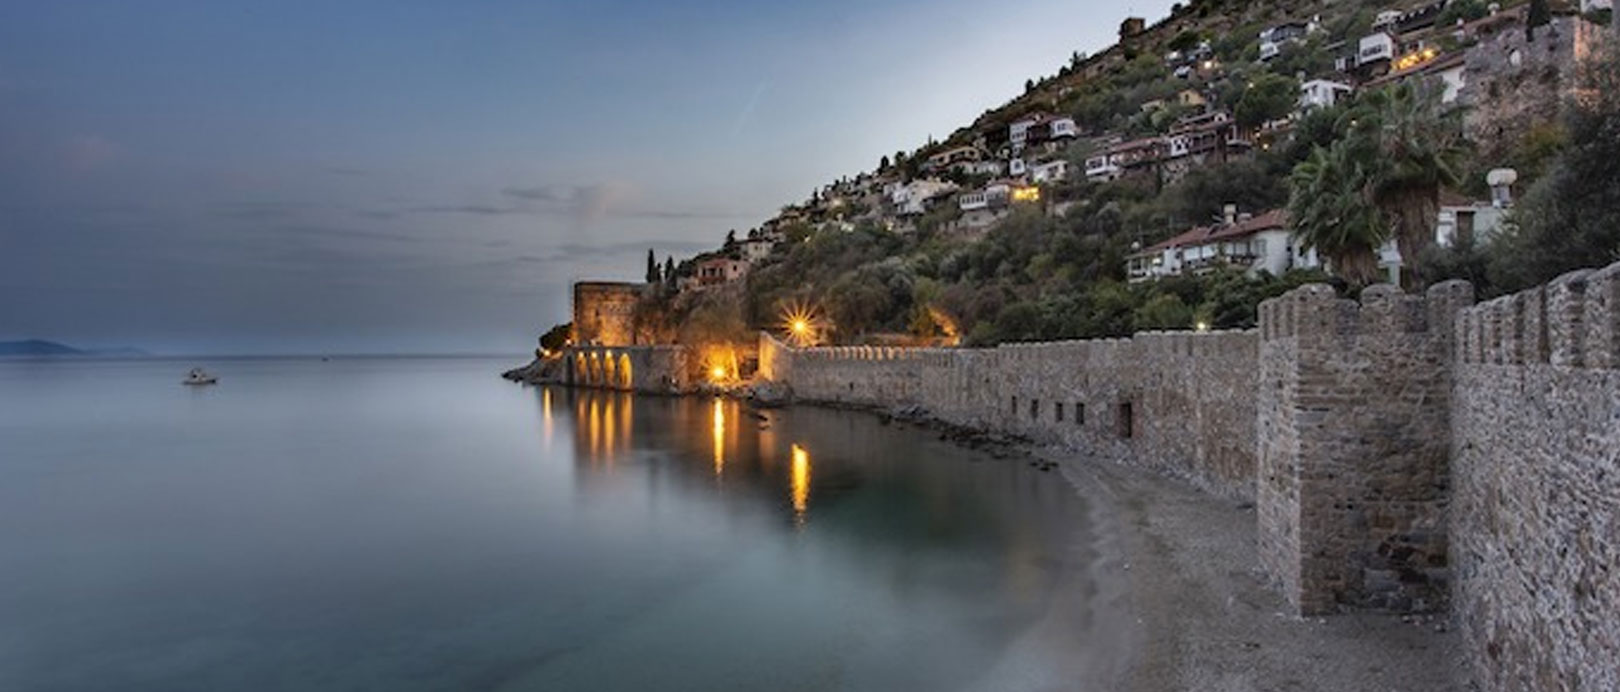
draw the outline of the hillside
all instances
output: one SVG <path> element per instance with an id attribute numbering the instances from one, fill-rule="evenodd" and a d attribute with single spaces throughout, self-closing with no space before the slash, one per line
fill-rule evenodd
<path id="1" fill-rule="evenodd" d="M 150 354 L 142 350 L 133 348 L 93 349 L 81 349 L 55 342 L 36 339 L 13 341 L 0 341 L 0 357 L 63 357 L 86 356 L 117 357 L 142 357 Z"/>
<path id="2" fill-rule="evenodd" d="M 881 158 L 873 170 L 834 180 L 754 229 L 730 232 L 716 251 L 648 266 L 650 285 L 635 313 L 642 341 L 745 341 L 749 330 L 779 326 L 788 311 L 813 313 L 815 341 L 842 343 L 966 343 L 1123 336 L 1141 329 L 1252 328 L 1257 302 L 1308 281 L 1364 284 L 1387 276 L 1415 286 L 1452 275 L 1483 281 L 1482 259 L 1460 246 L 1451 258 L 1429 252 L 1435 237 L 1487 236 L 1509 226 L 1485 181 L 1487 170 L 1517 168 L 1520 188 L 1530 188 L 1569 145 L 1559 108 L 1581 76 L 1574 58 L 1608 16 L 1578 17 L 1565 7 L 1537 2 L 1320 0 L 1260 3 L 1207 0 L 1182 6 L 1152 26 L 1131 18 L 1121 24 L 1119 44 L 1028 81 L 1023 95 L 986 112 L 945 139 Z M 1302 196 L 1295 192 L 1332 152 L 1359 161 L 1360 181 Z M 1348 222 L 1306 202 L 1340 196 L 1360 215 L 1350 246 L 1334 234 Z M 1426 159 L 1397 162 L 1402 145 L 1383 136 L 1386 124 L 1422 134 Z M 1536 58 L 1524 65 L 1507 59 L 1542 26 Z M 1397 163 L 1425 166 L 1429 177 L 1402 181 Z"/>

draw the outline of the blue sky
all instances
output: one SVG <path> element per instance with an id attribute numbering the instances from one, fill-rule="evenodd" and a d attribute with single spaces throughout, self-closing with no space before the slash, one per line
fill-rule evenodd
<path id="1" fill-rule="evenodd" d="M 730 228 L 747 229 L 826 181 L 871 168 L 879 157 L 943 135 L 1019 92 L 1026 78 L 1053 72 L 1075 50 L 1094 52 L 1108 45 L 1127 12 L 1158 19 L 1170 2 L 1125 5 L 1099 0 L 1032 0 L 1015 6 L 958 1 L 704 2 L 310 2 L 0 1 L 0 339 L 39 337 L 92 346 L 133 345 L 167 353 L 523 352 L 543 327 L 567 319 L 567 284 L 578 277 L 639 279 L 648 247 L 682 256 L 716 244 Z"/>

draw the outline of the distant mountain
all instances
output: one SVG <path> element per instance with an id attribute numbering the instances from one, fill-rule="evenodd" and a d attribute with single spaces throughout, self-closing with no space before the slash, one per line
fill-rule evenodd
<path id="1" fill-rule="evenodd" d="M 0 342 L 0 356 L 13 355 L 36 356 L 74 355 L 84 355 L 86 352 L 58 343 L 35 339 L 31 340 Z"/>
<path id="2" fill-rule="evenodd" d="M 19 341 L 0 341 L 0 357 L 97 356 L 126 357 L 134 357 L 150 355 L 147 352 L 133 348 L 121 348 L 85 350 L 46 340 L 32 339 Z"/>

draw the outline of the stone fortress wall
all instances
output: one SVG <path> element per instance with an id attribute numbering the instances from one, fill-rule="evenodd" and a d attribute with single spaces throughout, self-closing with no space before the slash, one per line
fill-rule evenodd
<path id="1" fill-rule="evenodd" d="M 1229 498 L 1254 499 L 1261 564 L 1298 613 L 1311 614 L 1361 609 L 1452 613 L 1481 689 L 1620 689 L 1620 518 L 1620 267 L 1572 273 L 1540 288 L 1475 306 L 1469 284 L 1448 281 L 1417 297 L 1384 285 L 1368 288 L 1359 301 L 1339 299 L 1325 286 L 1306 286 L 1263 304 L 1257 331 L 1213 333 L 1144 333 L 1128 339 L 1010 345 L 992 349 L 790 348 L 762 334 L 759 376 L 788 385 L 798 400 L 889 408 L 915 406 L 940 420 L 1067 446 L 1083 456 L 1155 469 Z"/>
<path id="2" fill-rule="evenodd" d="M 679 346 L 645 346 L 623 347 L 580 346 L 568 348 L 564 355 L 563 381 L 574 387 L 606 389 L 651 394 L 678 394 L 690 391 L 697 380 L 696 365 L 688 350 Z"/>
<path id="3" fill-rule="evenodd" d="M 1542 287 L 1487 302 L 1463 312 L 1457 323 L 1456 386 L 1451 411 L 1451 527 L 1454 583 L 1452 612 L 1471 653 L 1477 679 L 1488 689 L 1620 689 L 1620 449 L 1620 266 L 1620 262 L 1598 272 L 1576 271 Z"/>
<path id="4" fill-rule="evenodd" d="M 1213 493 L 1240 499 L 1253 499 L 1255 391 L 1253 387 L 1255 331 L 1216 333 L 1144 333 L 1128 339 L 1009 345 L 993 349 L 912 349 L 881 347 L 850 347 L 792 350 L 768 335 L 761 335 L 761 377 L 790 384 L 796 400 L 883 407 L 917 406 L 944 422 L 1024 436 L 1038 442 L 1060 444 L 1097 456 L 1139 464 L 1188 480 Z"/>

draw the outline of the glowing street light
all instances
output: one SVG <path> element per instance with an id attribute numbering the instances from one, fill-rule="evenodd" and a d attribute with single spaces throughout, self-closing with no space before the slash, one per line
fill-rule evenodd
<path id="1" fill-rule="evenodd" d="M 815 344 L 819 327 L 818 320 L 813 309 L 803 305 L 794 305 L 784 309 L 781 323 L 794 345 L 801 348 L 810 346 Z"/>

